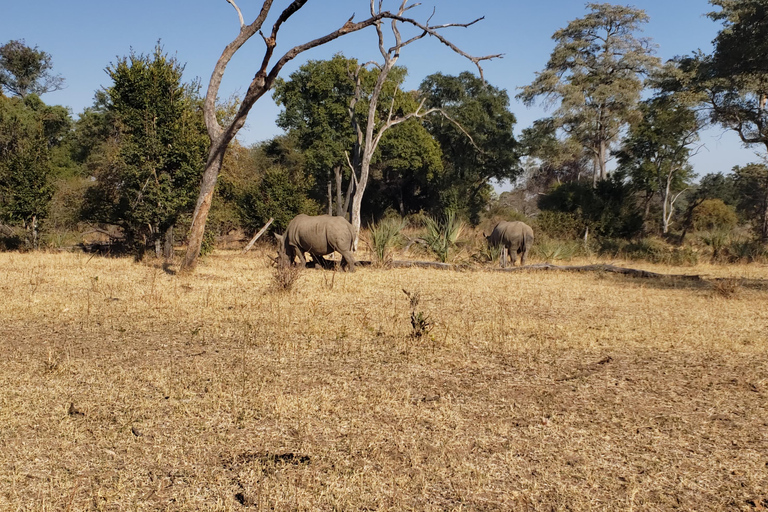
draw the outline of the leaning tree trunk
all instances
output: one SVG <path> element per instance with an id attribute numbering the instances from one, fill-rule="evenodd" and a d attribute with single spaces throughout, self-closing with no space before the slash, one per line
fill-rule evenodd
<path id="1" fill-rule="evenodd" d="M 208 161 L 203 176 L 201 184 L 201 190 L 198 198 L 193 216 L 192 224 L 190 228 L 188 242 L 188 248 L 182 264 L 182 268 L 189 269 L 194 269 L 201 249 L 204 235 L 205 225 L 211 205 L 214 191 L 219 173 L 221 169 L 224 155 L 224 150 L 217 151 L 218 145 L 215 141 L 210 149 L 211 156 Z"/>

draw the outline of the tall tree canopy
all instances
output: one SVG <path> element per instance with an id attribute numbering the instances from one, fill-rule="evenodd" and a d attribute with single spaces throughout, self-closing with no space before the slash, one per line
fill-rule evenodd
<path id="1" fill-rule="evenodd" d="M 620 164 L 630 175 L 635 186 L 643 188 L 648 192 L 647 200 L 657 193 L 660 197 L 662 205 L 661 225 L 663 234 L 668 233 L 675 201 L 687 186 L 693 175 L 693 170 L 689 162 L 694 143 L 698 140 L 699 121 L 694 110 L 677 99 L 676 95 L 660 95 L 640 103 L 641 121 L 632 126 L 620 154 Z"/>
<path id="2" fill-rule="evenodd" d="M 34 93 L 23 98 L 8 98 L 0 94 L 0 220 L 6 223 L 26 227 L 31 237 L 30 242 L 32 246 L 37 246 L 37 228 L 39 220 L 45 217 L 53 192 L 52 178 L 55 172 L 55 165 L 51 158 L 72 125 L 67 109 L 57 106 L 46 106 Z"/>
<path id="3" fill-rule="evenodd" d="M 87 219 L 120 226 L 128 240 L 134 243 L 140 257 L 147 243 L 156 241 L 173 227 L 180 215 L 191 210 L 203 163 L 207 145 L 197 84 L 182 83 L 183 66 L 174 58 L 167 56 L 158 45 L 152 55 L 139 55 L 132 53 L 106 68 L 113 83 L 107 90 L 107 95 L 91 114 L 101 113 L 102 127 L 93 129 L 95 135 L 107 135 L 106 139 L 93 144 L 88 163 L 96 180 L 88 195 L 84 214 Z M 85 122 L 90 122 L 89 116 L 84 116 Z"/>
<path id="4" fill-rule="evenodd" d="M 533 83 L 523 88 L 518 97 L 531 104 L 540 97 L 551 103 L 560 102 L 552 118 L 558 127 L 585 147 L 594 159 L 594 179 L 605 179 L 608 170 L 607 162 L 611 145 L 617 141 L 623 127 L 638 119 L 636 107 L 643 88 L 643 77 L 658 65 L 658 59 L 653 56 L 650 41 L 634 36 L 649 19 L 643 10 L 604 3 L 591 3 L 586 5 L 590 11 L 587 15 L 570 22 L 566 28 L 559 30 L 553 35 L 556 45 L 544 70 L 538 73 Z"/>
<path id="5" fill-rule="evenodd" d="M 768 14 L 768 0 L 710 0 L 711 4 L 721 9 L 709 15 L 713 20 L 723 22 L 723 27 L 714 40 L 715 49 L 712 55 L 705 55 L 700 52 L 692 56 L 678 59 L 679 74 L 664 85 L 669 90 L 685 92 L 697 98 L 708 108 L 711 121 L 736 132 L 745 146 L 759 145 L 768 153 L 768 63 L 765 59 L 765 52 L 768 48 L 768 25 L 764 22 Z M 768 209 L 759 216 L 762 220 L 758 230 L 763 240 L 768 240 Z M 768 184 L 757 180 L 756 184 L 765 183 L 760 192 L 768 199 Z M 768 208 L 768 200 L 760 202 Z"/>
<path id="6" fill-rule="evenodd" d="M 0 87 L 13 96 L 25 97 L 30 94 L 40 95 L 49 92 L 63 88 L 64 80 L 61 76 L 52 74 L 52 59 L 49 54 L 34 47 L 28 47 L 23 40 L 13 40 L 0 47 Z"/>
<path id="7" fill-rule="evenodd" d="M 468 72 L 464 72 L 457 76 L 449 76 L 439 73 L 428 76 L 421 84 L 419 91 L 422 98 L 426 99 L 426 106 L 440 109 L 445 115 L 432 115 L 424 120 L 427 129 L 439 143 L 443 153 L 444 172 L 439 186 L 444 208 L 464 211 L 476 222 L 480 211 L 486 204 L 490 190 L 489 180 L 515 180 L 522 170 L 519 165 L 518 145 L 513 135 L 515 116 L 509 110 L 509 97 L 505 90 L 494 87 Z"/>

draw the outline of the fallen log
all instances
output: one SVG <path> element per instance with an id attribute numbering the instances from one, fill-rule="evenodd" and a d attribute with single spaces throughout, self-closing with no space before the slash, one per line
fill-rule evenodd
<path id="1" fill-rule="evenodd" d="M 549 270 L 573 272 L 603 272 L 614 273 L 641 278 L 671 278 L 693 280 L 702 280 L 701 276 L 685 274 L 664 274 L 638 269 L 620 267 L 609 264 L 596 264 L 580 266 L 559 266 L 548 263 L 504 268 L 493 268 L 435 262 L 402 260 L 394 260 L 389 263 L 389 267 L 398 268 L 431 268 L 445 270 L 482 270 L 500 272 L 515 272 Z M 357 262 L 363 265 L 367 262 Z"/>
<path id="2" fill-rule="evenodd" d="M 616 273 L 633 277 L 648 278 L 671 278 L 693 280 L 701 280 L 701 275 L 679 274 L 664 274 L 638 269 L 620 267 L 609 264 L 596 264 L 580 266 L 560 266 L 547 263 L 539 264 L 508 268 L 494 268 L 489 270 L 495 271 L 508 272 L 538 270 L 553 270 L 575 272 L 601 272 Z"/>

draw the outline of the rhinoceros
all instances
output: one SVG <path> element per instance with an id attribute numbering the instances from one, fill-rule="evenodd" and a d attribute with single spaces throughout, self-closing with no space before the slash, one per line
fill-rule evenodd
<path id="1" fill-rule="evenodd" d="M 520 261 L 521 266 L 525 265 L 528 251 L 532 245 L 534 237 L 532 228 L 523 222 L 517 221 L 500 221 L 494 228 L 491 235 L 485 237 L 490 246 L 502 246 L 506 247 L 512 261 L 513 267 L 517 259 L 517 254 L 521 254 Z"/>
<path id="2" fill-rule="evenodd" d="M 356 262 L 352 254 L 354 231 L 352 225 L 343 217 L 326 215 L 312 216 L 300 214 L 290 221 L 284 235 L 276 235 L 278 242 L 278 256 L 281 264 L 294 264 L 297 256 L 302 266 L 306 266 L 305 252 L 309 252 L 316 261 L 325 267 L 325 260 L 321 257 L 335 251 L 340 253 L 348 270 L 354 272 Z"/>

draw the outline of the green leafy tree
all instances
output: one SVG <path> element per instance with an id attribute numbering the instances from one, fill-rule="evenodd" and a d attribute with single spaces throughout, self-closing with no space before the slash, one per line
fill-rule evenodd
<path id="1" fill-rule="evenodd" d="M 353 98 L 355 85 L 350 76 L 351 72 L 358 67 L 357 61 L 338 54 L 331 59 L 324 61 L 310 61 L 303 65 L 286 80 L 277 79 L 273 96 L 277 104 L 285 107 L 278 116 L 277 125 L 293 134 L 297 139 L 300 147 L 305 153 L 307 169 L 313 174 L 318 185 L 326 190 L 315 190 L 315 199 L 327 196 L 328 212 L 341 216 L 345 215 L 349 201 L 349 193 L 345 202 L 343 179 L 345 174 L 352 183 L 348 168 L 346 155 L 352 153 L 355 135 L 350 116 L 354 107 L 350 103 Z M 333 190 L 335 185 L 335 207 Z"/>
<path id="2" fill-rule="evenodd" d="M 62 107 L 45 105 L 34 93 L 22 98 L 8 98 L 0 94 L 0 219 L 9 224 L 22 226 L 29 232 L 31 245 L 37 248 L 39 223 L 47 214 L 50 201 L 54 191 L 53 178 L 56 174 L 56 165 L 53 158 L 56 148 L 60 146 L 71 125 L 68 111 Z"/>
<path id="3" fill-rule="evenodd" d="M 318 213 L 318 204 L 308 196 L 314 182 L 313 176 L 305 171 L 305 155 L 298 149 L 296 139 L 288 135 L 276 137 L 255 146 L 251 150 L 252 157 L 249 169 L 251 177 L 236 194 L 236 199 L 244 225 L 251 230 L 264 225 L 270 217 L 274 219 L 274 230 L 284 231 L 291 219 L 301 213 L 313 215 Z"/>
<path id="4" fill-rule="evenodd" d="M 52 59 L 50 55 L 36 47 L 32 48 L 27 46 L 23 40 L 13 40 L 0 47 L 0 87 L 11 95 L 23 98 L 30 94 L 35 94 L 39 95 L 61 89 L 64 84 L 64 80 L 61 76 L 52 74 Z"/>
<path id="5" fill-rule="evenodd" d="M 639 122 L 632 126 L 619 154 L 620 165 L 627 171 L 636 187 L 646 190 L 648 200 L 657 193 L 660 197 L 662 207 L 661 224 L 663 234 L 668 233 L 676 201 L 687 187 L 694 172 L 689 162 L 693 146 L 698 139 L 699 122 L 695 111 L 679 101 L 675 95 L 666 95 L 662 94 L 641 103 L 640 108 L 643 117 Z"/>
<path id="6" fill-rule="evenodd" d="M 768 0 L 710 0 L 712 5 L 721 9 L 708 15 L 714 20 L 722 22 L 723 26 L 714 41 L 715 48 L 712 55 L 697 54 L 680 60 L 681 74 L 673 84 L 674 88 L 696 94 L 709 109 L 712 121 L 736 132 L 745 146 L 762 146 L 768 153 L 768 64 L 764 58 L 768 45 L 768 25 L 764 22 L 768 14 Z M 768 240 L 768 210 L 755 215 L 760 219 L 758 230 L 763 240 Z M 758 180 L 753 184 L 766 186 L 759 192 L 768 199 L 768 184 Z M 759 201 L 768 209 L 768 200 Z"/>
<path id="7" fill-rule="evenodd" d="M 159 44 L 152 55 L 131 54 L 108 67 L 107 72 L 114 83 L 107 89 L 107 97 L 99 97 L 93 110 L 87 113 L 82 128 L 90 130 L 94 136 L 106 136 L 106 140 L 81 145 L 88 155 L 86 164 L 95 178 L 94 186 L 88 190 L 83 214 L 86 220 L 119 226 L 140 258 L 148 245 L 154 244 L 158 250 L 162 236 L 166 236 L 166 256 L 170 256 L 172 230 L 181 215 L 191 211 L 207 145 L 197 85 L 182 83 L 183 66 L 174 58 L 166 56 Z"/>
<path id="8" fill-rule="evenodd" d="M 549 193 L 540 197 L 538 206 L 541 210 L 567 213 L 587 227 L 590 232 L 598 236 L 612 238 L 629 238 L 638 234 L 642 228 L 643 220 L 634 200 L 633 188 L 621 170 L 611 174 L 608 179 L 599 181 L 594 187 L 582 181 L 565 183 L 555 188 Z"/>
<path id="9" fill-rule="evenodd" d="M 546 192 L 552 187 L 568 182 L 579 181 L 588 174 L 589 163 L 590 159 L 583 146 L 573 138 L 559 139 L 557 132 L 557 123 L 550 117 L 534 121 L 532 126 L 523 130 L 520 140 L 521 153 L 527 157 L 526 165 L 525 188 L 534 193 Z"/>
<path id="10" fill-rule="evenodd" d="M 431 75 L 421 83 L 419 91 L 427 107 L 438 109 L 445 115 L 432 115 L 424 120 L 427 130 L 438 142 L 442 151 L 444 169 L 438 184 L 442 205 L 446 209 L 464 212 L 475 224 L 479 219 L 479 214 L 487 205 L 491 192 L 490 180 L 515 180 L 522 171 L 519 164 L 518 145 L 513 135 L 515 116 L 509 110 L 509 98 L 506 91 L 492 86 L 472 74 L 465 72 L 457 76 L 450 76 L 439 73 Z"/>
<path id="11" fill-rule="evenodd" d="M 562 129 L 567 137 L 578 141 L 590 154 L 594 163 L 594 181 L 606 178 L 608 171 L 607 162 L 611 147 L 618 139 L 624 126 L 638 119 L 636 107 L 643 89 L 643 78 L 658 65 L 658 59 L 652 55 L 650 41 L 634 36 L 649 19 L 643 10 L 604 3 L 590 3 L 586 5 L 590 11 L 587 15 L 570 22 L 566 28 L 559 30 L 553 35 L 556 45 L 544 70 L 536 74 L 536 79 L 517 96 L 527 104 L 532 104 L 541 96 L 549 103 L 560 103 L 552 117 L 558 129 Z"/>
<path id="12" fill-rule="evenodd" d="M 768 220 L 768 169 L 768 165 L 754 163 L 743 166 L 736 166 L 733 170 L 736 187 L 739 193 L 738 211 L 746 218 L 753 222 L 758 232 L 762 235 Z"/>
<path id="13" fill-rule="evenodd" d="M 295 137 L 304 153 L 307 170 L 314 176 L 316 184 L 312 197 L 319 201 L 327 197 L 328 211 L 332 213 L 334 201 L 336 215 L 343 216 L 347 214 L 355 181 L 350 169 L 360 169 L 369 97 L 378 78 L 378 69 L 369 69 L 353 60 L 337 54 L 333 59 L 325 61 L 311 61 L 304 65 L 286 81 L 277 80 L 274 99 L 284 107 L 278 117 L 278 124 Z M 411 119 L 386 131 L 371 161 L 370 190 L 365 203 L 371 213 L 392 207 L 403 213 L 422 206 L 415 204 L 424 199 L 428 182 L 433 179 L 442 167 L 438 146 L 417 119 Z M 417 110 L 418 104 L 413 95 L 398 92 L 407 74 L 404 68 L 394 67 L 382 87 L 379 104 L 400 114 Z M 386 118 L 388 110 L 381 109 L 376 113 L 379 119 Z M 335 202 L 332 191 L 335 184 Z M 349 181 L 343 185 L 343 178 Z"/>
<path id="14" fill-rule="evenodd" d="M 690 188 L 684 197 L 684 200 L 687 204 L 683 218 L 682 229 L 680 243 L 682 244 L 688 231 L 694 227 L 694 218 L 696 209 L 705 201 L 710 200 L 720 200 L 724 204 L 734 209 L 739 201 L 739 192 L 733 175 L 725 175 L 721 173 L 711 173 L 702 177 L 698 184 Z"/>

